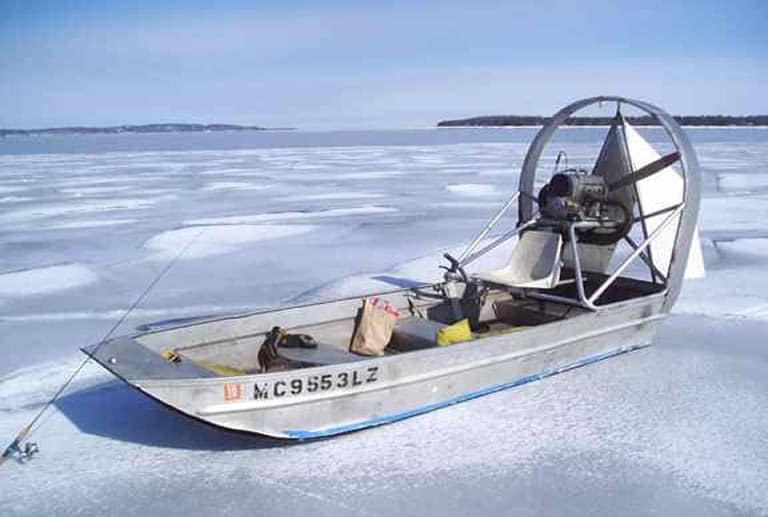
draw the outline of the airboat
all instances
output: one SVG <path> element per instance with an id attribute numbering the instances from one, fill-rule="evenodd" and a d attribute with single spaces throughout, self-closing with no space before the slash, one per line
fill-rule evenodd
<path id="1" fill-rule="evenodd" d="M 690 142 L 673 117 L 651 104 L 626 98 L 602 96 L 577 101 L 555 114 L 535 136 L 523 161 L 518 190 L 457 258 L 446 254 L 444 281 L 362 296 L 146 328 L 131 335 L 109 339 L 83 350 L 106 369 L 144 394 L 181 413 L 222 428 L 273 437 L 302 440 L 329 436 L 389 423 L 533 381 L 648 346 L 679 295 L 685 274 L 701 274 L 703 265 L 697 231 L 700 188 L 697 160 Z M 590 170 L 545 166 L 541 157 L 556 131 L 574 113 L 597 103 L 613 103 L 618 107 L 594 166 Z M 369 299 L 381 300 L 395 317 L 381 356 L 350 352 L 350 341 L 359 322 L 360 307 Z M 671 143 L 667 153 L 661 156 L 621 114 L 624 106 L 644 112 L 656 119 Z M 467 274 L 467 266 L 504 243 L 513 244 L 506 267 Z M 301 338 L 290 346 L 272 346 L 280 368 L 269 368 L 264 348 L 277 329 Z M 441 330 L 466 320 L 471 332 L 464 341 L 443 347 L 437 338 Z M 510 209 L 517 206 L 517 224 L 488 237 Z"/>

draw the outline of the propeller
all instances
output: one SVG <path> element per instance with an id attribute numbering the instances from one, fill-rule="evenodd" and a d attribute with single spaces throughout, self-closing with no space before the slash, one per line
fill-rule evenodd
<path id="1" fill-rule="evenodd" d="M 609 184 L 608 189 L 612 192 L 646 178 L 666 168 L 680 159 L 680 152 L 672 152 L 644 166 L 631 174 L 622 177 L 616 181 Z"/>

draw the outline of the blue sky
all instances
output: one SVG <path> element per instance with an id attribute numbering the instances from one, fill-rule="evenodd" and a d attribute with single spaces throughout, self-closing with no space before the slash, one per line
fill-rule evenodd
<path id="1" fill-rule="evenodd" d="M 656 102 L 674 113 L 768 113 L 768 30 L 767 0 L 633 1 L 438 2 L 302 1 L 132 2 L 0 1 L 0 127 L 33 127 L 78 124 L 92 125 L 170 121 L 247 123 L 312 128 L 429 126 L 441 118 L 500 113 L 547 114 L 574 98 L 603 93 L 632 96 Z"/>

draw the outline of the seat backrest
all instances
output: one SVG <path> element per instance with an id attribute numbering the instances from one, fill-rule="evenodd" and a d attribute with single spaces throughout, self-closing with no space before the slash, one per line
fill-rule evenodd
<path id="1" fill-rule="evenodd" d="M 563 239 L 560 233 L 543 230 L 528 230 L 522 234 L 514 247 L 508 264 L 503 268 L 498 270 L 478 273 L 476 277 L 484 281 L 519 288 L 538 288 L 549 289 L 557 286 L 560 279 L 561 259 L 563 244 Z"/>
<path id="2" fill-rule="evenodd" d="M 512 252 L 509 263 L 505 270 L 505 275 L 518 284 L 536 283 L 550 279 L 555 275 L 554 284 L 559 278 L 559 272 L 562 243 L 562 236 L 557 232 L 530 230 L 522 234 Z"/>

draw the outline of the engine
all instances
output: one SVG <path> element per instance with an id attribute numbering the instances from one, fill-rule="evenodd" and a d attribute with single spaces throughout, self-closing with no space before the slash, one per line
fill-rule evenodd
<path id="1" fill-rule="evenodd" d="M 580 242 L 603 245 L 609 245 L 617 242 L 629 233 L 633 223 L 632 210 L 621 202 L 613 198 L 605 179 L 601 176 L 579 172 L 563 172 L 553 175 L 549 183 L 540 190 L 538 200 L 541 214 L 546 218 L 564 225 L 575 222 L 585 222 L 577 230 Z"/>

